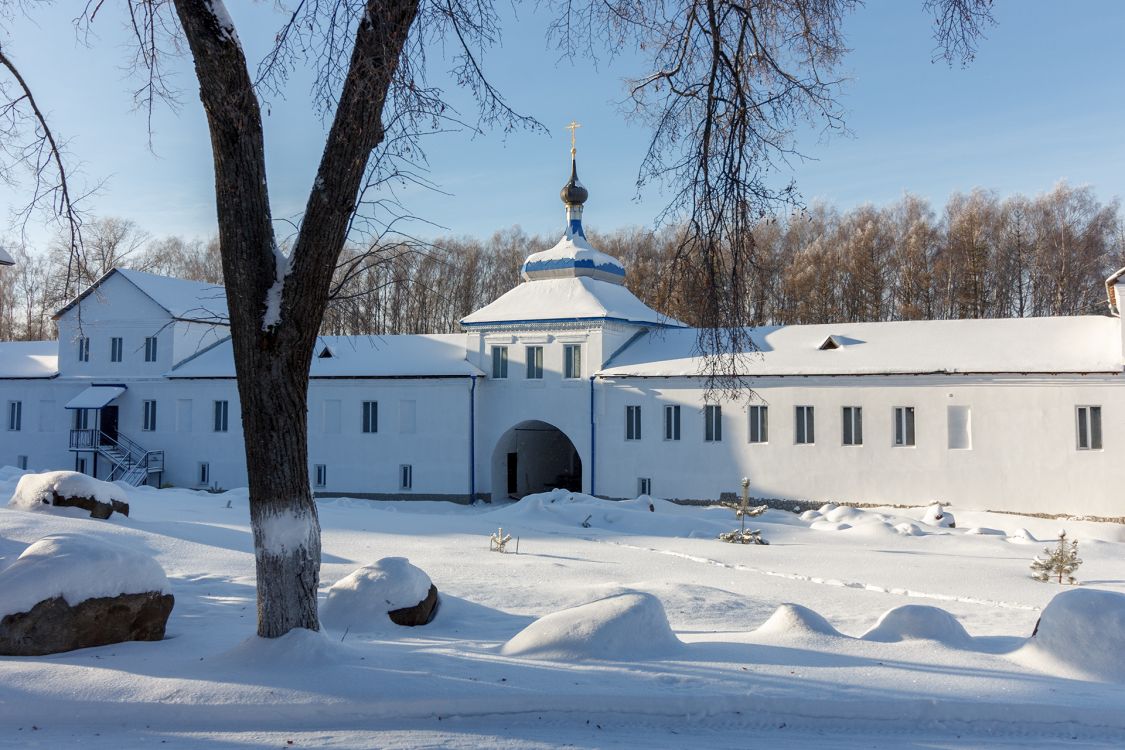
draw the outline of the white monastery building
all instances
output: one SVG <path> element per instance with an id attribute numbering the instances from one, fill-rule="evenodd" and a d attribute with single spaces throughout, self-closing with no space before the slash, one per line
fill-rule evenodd
<path id="1" fill-rule="evenodd" d="M 580 219 L 587 194 L 574 169 L 562 192 L 568 227 L 556 246 L 525 259 L 522 284 L 461 320 L 461 335 L 322 337 L 315 348 L 308 399 L 310 476 L 318 496 L 468 500 L 510 497 L 558 486 L 618 499 L 643 494 L 679 499 L 712 499 L 737 488 L 746 475 L 756 497 L 822 502 L 918 504 L 937 501 L 958 507 L 1125 516 L 1120 477 L 1125 450 L 1125 342 L 1116 302 L 1125 292 L 1123 272 L 1107 281 L 1111 313 L 1104 316 L 868 323 L 763 327 L 750 331 L 758 351 L 740 359 L 746 398 L 708 401 L 696 331 L 647 307 L 624 286 L 625 267 L 587 244 Z M 121 269 L 111 271 L 57 313 L 58 341 L 0 343 L 0 463 L 38 470 L 73 468 L 105 479 L 227 489 L 246 484 L 242 428 L 224 293 L 220 287 Z"/>

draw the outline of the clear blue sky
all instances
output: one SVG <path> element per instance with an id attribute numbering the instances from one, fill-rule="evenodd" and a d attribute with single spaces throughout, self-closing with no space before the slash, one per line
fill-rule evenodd
<path id="1" fill-rule="evenodd" d="M 1106 0 L 1061 3 L 1045 0 L 997 0 L 997 19 L 974 62 L 964 69 L 931 62 L 934 43 L 921 0 L 873 0 L 848 18 L 845 29 L 852 50 L 842 71 L 851 78 L 841 93 L 852 135 L 823 140 L 814 128 L 800 134 L 797 147 L 816 160 L 793 163 L 792 172 L 775 176 L 779 186 L 793 177 L 806 200 L 824 200 L 844 208 L 867 202 L 886 203 L 911 190 L 940 206 L 951 192 L 981 186 L 1007 194 L 1044 192 L 1060 179 L 1093 186 L 1104 201 L 1125 193 L 1125 43 L 1125 2 Z M 528 3 L 516 19 L 502 0 L 506 15 L 503 45 L 485 59 L 493 80 L 515 106 L 553 128 L 550 136 L 526 133 L 444 134 L 426 140 L 432 179 L 449 195 L 413 190 L 406 193 L 410 210 L 443 228 L 414 227 L 418 234 L 486 235 L 517 223 L 532 233 L 554 232 L 563 226 L 558 193 L 568 171 L 568 121 L 579 120 L 579 170 L 591 194 L 586 213 L 587 225 L 602 229 L 651 223 L 664 202 L 655 191 L 635 200 L 634 180 L 648 134 L 624 121 L 616 105 L 623 95 L 622 76 L 641 72 L 632 53 L 600 67 L 563 63 L 542 37 L 545 23 Z M 215 232 L 211 159 L 204 118 L 186 58 L 176 65 L 183 106 L 178 114 L 161 110 L 154 121 L 154 154 L 148 151 L 145 116 L 131 110 L 127 41 L 119 10 L 104 10 L 90 49 L 76 44 L 70 20 L 79 3 L 64 2 L 12 27 L 4 49 L 20 64 L 88 180 L 107 180 L 93 205 L 97 213 L 131 218 L 153 235 L 207 236 Z M 325 125 L 310 112 L 307 78 L 298 77 L 286 99 L 270 101 L 266 121 L 271 196 L 276 218 L 300 211 L 322 149 Z M 280 22 L 273 2 L 227 1 L 251 60 L 258 60 Z M 11 206 L 18 197 L 0 188 L 0 206 Z M 32 242 L 43 243 L 46 230 L 33 228 Z"/>

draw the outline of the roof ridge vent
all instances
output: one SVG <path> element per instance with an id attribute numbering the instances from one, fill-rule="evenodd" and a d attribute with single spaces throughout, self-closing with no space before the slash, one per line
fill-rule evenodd
<path id="1" fill-rule="evenodd" d="M 336 356 L 333 350 L 329 345 L 325 344 L 323 350 L 316 357 L 323 359 L 333 358 Z"/>

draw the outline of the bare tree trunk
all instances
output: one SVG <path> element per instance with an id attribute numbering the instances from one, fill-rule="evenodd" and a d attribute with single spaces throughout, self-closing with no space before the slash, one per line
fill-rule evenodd
<path id="1" fill-rule="evenodd" d="M 321 551 L 319 521 L 309 482 L 307 460 L 307 396 L 309 367 L 318 330 L 327 304 L 329 288 L 370 153 L 383 139 L 381 116 L 389 86 L 418 6 L 416 0 L 370 0 L 358 27 L 351 62 L 298 237 L 289 259 L 279 252 L 274 236 L 267 188 L 261 113 L 238 38 L 222 4 L 204 0 L 175 0 L 176 9 L 192 52 L 212 141 L 220 244 L 242 417 L 256 558 L 259 636 L 275 638 L 295 628 L 319 629 L 317 597 Z"/>

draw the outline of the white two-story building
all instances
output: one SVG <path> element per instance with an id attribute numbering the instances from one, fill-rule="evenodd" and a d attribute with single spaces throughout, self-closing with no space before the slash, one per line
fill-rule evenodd
<path id="1" fill-rule="evenodd" d="M 610 497 L 718 498 L 748 476 L 755 496 L 813 502 L 922 503 L 937 501 L 961 507 L 1121 516 L 1125 511 L 1119 476 L 1125 452 L 1125 341 L 1116 305 L 1125 288 L 1121 273 L 1107 281 L 1111 310 L 1106 316 L 779 326 L 751 330 L 757 351 L 741 359 L 742 397 L 709 401 L 697 332 L 647 307 L 624 286 L 625 267 L 587 244 L 580 219 L 587 194 L 574 173 L 562 194 L 567 212 L 567 232 L 554 248 L 527 257 L 521 285 L 462 320 L 463 333 L 451 335 L 322 337 L 315 348 L 309 394 L 310 476 L 318 495 L 465 500 L 516 496 L 558 486 Z M 114 270 L 57 313 L 58 342 L 0 343 L 0 463 L 35 469 L 73 468 L 104 478 L 195 487 L 235 487 L 246 483 L 242 428 L 222 288 L 126 270 Z"/>

